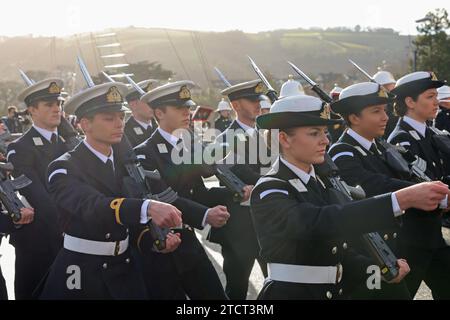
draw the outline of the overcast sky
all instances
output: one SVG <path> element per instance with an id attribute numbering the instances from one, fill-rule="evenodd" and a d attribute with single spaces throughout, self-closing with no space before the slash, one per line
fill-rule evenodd
<path id="1" fill-rule="evenodd" d="M 415 34 L 416 19 L 422 18 L 427 12 L 436 8 L 445 8 L 450 11 L 449 0 L 406 1 L 380 0 L 320 0 L 316 1 L 284 0 L 210 0 L 206 1 L 200 0 L 183 1 L 179 0 L 121 0 L 100 1 L 88 0 L 74 0 L 60 1 L 54 0 L 11 0 L 2 2 L 0 25 L 0 35 L 12 36 L 29 34 L 55 36 L 102 30 L 113 27 L 124 27 L 132 25 L 140 27 L 152 27 L 211 31 L 242 30 L 248 32 L 253 32 L 285 28 L 333 27 L 340 26 L 354 27 L 355 25 L 392 28 L 404 34 Z"/>

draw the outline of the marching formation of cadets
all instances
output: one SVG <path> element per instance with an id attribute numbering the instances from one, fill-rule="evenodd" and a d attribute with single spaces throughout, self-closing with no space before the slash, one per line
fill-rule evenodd
<path id="1" fill-rule="evenodd" d="M 413 299 L 422 281 L 428 285 L 434 299 L 450 299 L 450 249 L 442 236 L 442 226 L 449 227 L 448 206 L 449 151 L 433 138 L 450 128 L 450 88 L 429 72 L 413 72 L 396 81 L 389 72 L 381 71 L 373 76 L 377 83 L 363 82 L 344 88 L 335 87 L 330 93 L 333 101 L 329 106 L 317 97 L 305 95 L 300 83 L 291 78 L 282 86 L 279 99 L 272 104 L 265 94 L 263 83 L 257 80 L 232 85 L 221 92 L 224 98 L 218 104 L 215 128 L 222 133 L 216 139 L 225 145 L 244 146 L 232 156 L 246 160 L 231 166 L 231 170 L 243 183 L 241 201 L 233 200 L 233 192 L 224 186 L 207 188 L 203 179 L 215 174 L 212 166 L 174 162 L 171 156 L 173 149 L 183 153 L 192 142 L 175 135 L 178 129 L 190 129 L 191 109 L 197 105 L 190 95 L 194 82 L 180 81 L 159 85 L 151 79 L 138 83 L 142 91 L 118 82 L 110 82 L 90 87 L 65 100 L 62 96 L 63 82 L 59 79 L 47 79 L 29 84 L 18 97 L 26 106 L 33 123 L 31 128 L 6 148 L 6 161 L 13 164 L 12 177 L 26 176 L 33 182 L 19 191 L 27 202 L 18 222 L 5 215 L 1 215 L 1 233 L 9 235 L 16 255 L 14 288 L 16 299 L 146 299 L 165 300 L 246 299 L 249 279 L 254 263 L 258 262 L 266 279 L 258 299 Z M 380 289 L 367 288 L 368 267 L 377 263 L 361 242 L 361 235 L 377 231 L 397 257 L 397 277 L 382 280 Z M 367 198 L 342 204 L 334 201 L 329 192 L 331 187 L 315 168 L 324 161 L 327 152 L 338 168 L 341 178 L 350 186 L 361 186 Z M 131 173 L 126 166 L 131 144 L 139 166 L 148 171 L 158 170 L 161 179 L 148 179 L 148 194 L 171 194 L 170 199 L 132 194 L 124 182 Z M 387 161 L 388 143 L 403 148 L 406 162 L 422 161 L 426 182 L 406 176 Z M 224 288 L 214 267 L 193 230 L 211 227 L 207 240 L 220 244 L 226 284 Z M 258 160 L 250 163 L 251 146 L 270 151 L 269 133 L 276 133 L 279 151 L 269 169 Z M 69 146 L 60 127 L 62 116 L 76 116 L 76 124 L 84 136 L 74 148 Z M 155 228 L 170 229 L 165 238 L 165 248 L 155 248 Z M 0 297 L 7 300 L 5 281 L 1 276 Z M 130 109 L 132 114 L 125 123 L 125 115 Z"/>

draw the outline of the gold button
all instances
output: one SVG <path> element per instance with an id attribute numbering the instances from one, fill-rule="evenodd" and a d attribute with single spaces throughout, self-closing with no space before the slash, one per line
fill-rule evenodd
<path id="1" fill-rule="evenodd" d="M 331 292 L 329 291 L 327 291 L 326 295 L 328 299 L 332 299 L 333 296 Z"/>
<path id="2" fill-rule="evenodd" d="M 106 239 L 110 239 L 111 235 L 110 233 L 107 233 L 105 236 Z"/>
<path id="3" fill-rule="evenodd" d="M 348 247 L 347 243 L 343 243 L 343 248 L 345 251 Z"/>
<path id="4" fill-rule="evenodd" d="M 338 247 L 333 247 L 332 252 L 333 256 L 334 255 L 336 254 L 338 249 L 336 248 Z"/>
<path id="5" fill-rule="evenodd" d="M 390 238 L 389 237 L 386 233 L 383 238 L 384 238 L 385 242 L 386 241 Z"/>
<path id="6" fill-rule="evenodd" d="M 398 238 L 397 237 L 397 233 L 394 233 L 393 236 L 394 239 Z"/>
<path id="7" fill-rule="evenodd" d="M 343 289 L 340 289 L 339 291 L 339 295 L 343 295 Z"/>
<path id="8" fill-rule="evenodd" d="M 128 264 L 130 263 L 130 259 L 128 258 L 124 261 Z"/>
<path id="9" fill-rule="evenodd" d="M 104 269 L 107 269 L 108 266 L 107 263 L 104 263 L 103 266 Z"/>

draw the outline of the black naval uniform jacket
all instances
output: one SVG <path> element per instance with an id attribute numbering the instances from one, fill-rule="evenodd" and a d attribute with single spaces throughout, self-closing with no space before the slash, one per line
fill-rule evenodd
<path id="1" fill-rule="evenodd" d="M 267 146 L 260 135 L 258 131 L 255 130 L 255 136 L 253 137 L 248 134 L 239 124 L 236 119 L 223 133 L 216 138 L 216 143 L 235 147 L 231 151 L 240 158 L 234 160 L 238 161 L 231 169 L 242 181 L 248 185 L 255 185 L 258 180 L 262 175 L 261 170 L 263 167 L 259 157 L 259 150 L 263 151 L 267 150 Z M 244 148 L 238 148 L 238 145 L 241 145 L 244 144 Z M 253 150 L 251 146 L 257 146 Z M 248 156 L 254 154 L 250 157 Z"/>
<path id="2" fill-rule="evenodd" d="M 214 126 L 214 128 L 220 131 L 220 132 L 224 132 L 230 125 L 232 122 L 232 120 L 228 118 L 225 118 L 221 116 L 219 116 L 219 118 L 215 121 Z"/>
<path id="3" fill-rule="evenodd" d="M 366 257 L 357 254 L 347 242 L 348 238 L 379 229 L 393 227 L 396 223 L 391 200 L 391 195 L 387 194 L 360 201 L 356 201 L 343 205 L 330 204 L 325 188 L 320 184 L 320 193 L 305 186 L 300 178 L 283 163 L 280 161 L 275 163 L 271 171 L 259 180 L 252 193 L 251 200 L 251 210 L 255 223 L 256 232 L 261 246 L 262 257 L 269 263 L 312 266 L 335 266 L 339 264 L 343 265 L 343 274 L 342 281 L 336 284 L 302 284 L 269 280 L 265 285 L 260 295 L 261 299 L 337 299 L 346 298 L 349 293 L 344 290 L 364 283 L 367 278 L 366 269 L 371 264 Z"/>
<path id="4" fill-rule="evenodd" d="M 440 107 L 440 110 L 436 117 L 435 122 L 436 129 L 437 128 L 441 130 L 446 130 L 450 132 L 450 110 L 443 107 Z"/>
<path id="5" fill-rule="evenodd" d="M 427 162 L 427 168 L 426 173 L 432 180 L 441 180 L 445 177 L 446 173 L 444 169 L 444 160 L 440 154 L 439 150 L 435 148 L 432 142 L 432 137 L 434 134 L 430 129 L 426 128 L 426 137 L 424 137 L 410 125 L 401 118 L 397 124 L 395 129 L 388 138 L 388 142 L 392 144 L 399 144 L 407 149 L 414 155 L 416 155 L 423 159 Z"/>
<path id="6" fill-rule="evenodd" d="M 413 185 L 414 183 L 407 181 L 401 180 L 399 176 L 388 166 L 383 157 L 384 148 L 375 140 L 376 145 L 379 152 L 368 150 L 350 135 L 346 131 L 336 143 L 332 145 L 328 153 L 338 167 L 341 178 L 347 183 L 352 186 L 361 186 L 366 193 L 366 197 L 370 197 L 394 191 Z M 393 251 L 397 253 L 397 238 L 400 233 L 400 224 L 389 230 L 378 231 Z M 404 218 L 409 219 L 409 215 Z"/>
<path id="7" fill-rule="evenodd" d="M 150 139 L 135 148 L 135 151 L 144 169 L 149 170 L 158 170 L 165 183 L 177 192 L 178 196 L 190 200 L 188 204 L 180 206 L 180 199 L 173 203 L 182 213 L 183 222 L 194 228 L 203 229 L 202 223 L 207 209 L 223 203 L 227 197 L 231 198 L 231 194 L 223 188 L 212 188 L 208 190 L 203 183 L 202 176 L 205 175 L 205 170 L 201 165 L 183 164 L 176 164 L 172 161 L 171 156 L 173 146 L 156 130 Z M 174 259 L 180 273 L 182 273 L 193 268 L 201 261 L 208 259 L 203 248 L 192 230 L 183 230 L 181 236 L 182 242 L 174 253 Z"/>
<path id="8" fill-rule="evenodd" d="M 49 165 L 47 178 L 50 192 L 58 208 L 60 223 L 65 234 L 82 239 L 103 242 L 118 242 L 124 240 L 128 237 L 130 227 L 140 225 L 140 214 L 144 199 L 124 198 L 123 177 L 127 175 L 126 171 L 121 162 L 123 158 L 118 147 L 114 145 L 114 172 L 104 163 L 82 142 L 74 150 L 64 154 Z M 59 253 L 53 265 L 49 275 L 41 299 L 141 299 L 146 298 L 145 289 L 142 278 L 136 267 L 135 262 L 128 249 L 124 253 L 113 256 L 105 256 L 79 253 L 63 248 Z M 66 283 L 68 275 L 67 268 L 72 265 L 79 266 L 81 277 L 81 290 L 68 290 Z"/>
<path id="9" fill-rule="evenodd" d="M 34 209 L 35 213 L 33 222 L 22 227 L 11 235 L 10 242 L 15 248 L 16 255 L 15 272 L 15 297 L 20 300 L 34 298 L 33 292 L 46 274 L 62 245 L 62 234 L 58 227 L 57 218 L 58 211 L 46 187 L 46 172 L 48 164 L 68 150 L 62 138 L 58 137 L 58 143 L 52 144 L 32 126 L 23 136 L 8 146 L 7 158 L 14 166 L 13 176 L 17 177 L 23 174 L 33 182 L 19 191 Z"/>
<path id="10" fill-rule="evenodd" d="M 146 129 L 139 124 L 132 115 L 128 120 L 125 125 L 124 132 L 133 148 L 134 147 L 140 144 L 149 138 L 157 127 L 156 121 L 152 120 L 151 125 Z"/>
<path id="11" fill-rule="evenodd" d="M 427 168 L 426 172 L 427 176 L 434 180 L 442 180 L 445 174 L 444 163 L 439 151 L 435 149 L 431 141 L 433 133 L 427 127 L 426 132 L 426 137 L 424 137 L 410 125 L 401 118 L 388 140 L 392 144 L 399 144 L 404 147 L 414 155 L 424 159 L 427 163 Z M 442 236 L 441 225 L 441 217 L 438 211 L 432 214 L 425 214 L 417 210 L 412 210 L 411 214 L 405 217 L 402 233 L 406 236 L 405 240 L 410 244 L 423 248 L 431 248 L 429 249 L 441 248 L 445 246 L 445 242 Z"/>
<path id="12" fill-rule="evenodd" d="M 68 150 L 60 136 L 56 145 L 52 144 L 45 138 L 32 126 L 24 135 L 17 140 L 11 143 L 8 147 L 8 161 L 14 165 L 13 177 L 17 177 L 23 174 L 29 178 L 33 183 L 19 191 L 35 210 L 35 214 L 33 223 L 22 227 L 20 231 L 13 233 L 10 240 L 13 245 L 28 248 L 32 251 L 46 251 L 50 249 L 56 254 L 61 246 L 61 233 L 57 225 L 57 209 L 48 192 L 46 186 L 46 174 L 49 163 L 60 156 Z"/>
<path id="13" fill-rule="evenodd" d="M 268 148 L 257 130 L 255 130 L 255 136 L 250 136 L 235 120 L 223 133 L 216 138 L 216 144 L 222 144 L 230 147 L 234 147 L 231 155 L 237 163 L 233 165 L 230 170 L 247 185 L 255 185 L 262 174 L 261 170 L 263 167 L 259 158 L 259 149 Z M 249 207 L 241 206 L 235 203 L 229 204 L 230 212 L 230 217 L 226 225 L 222 228 L 210 234 L 209 240 L 224 245 L 225 243 L 231 246 L 235 252 L 255 257 L 259 257 L 259 247 L 250 213 Z M 257 147 L 252 149 L 251 145 Z M 253 154 L 251 159 L 250 154 Z"/>

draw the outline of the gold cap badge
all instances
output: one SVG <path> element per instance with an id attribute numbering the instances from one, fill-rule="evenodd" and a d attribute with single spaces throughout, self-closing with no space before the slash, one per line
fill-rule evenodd
<path id="1" fill-rule="evenodd" d="M 182 99 L 189 99 L 191 98 L 191 94 L 189 88 L 188 90 L 187 86 L 182 86 L 179 92 L 179 98 Z"/>
<path id="2" fill-rule="evenodd" d="M 118 87 L 112 86 L 108 91 L 106 95 L 106 101 L 109 103 L 119 103 L 123 102 L 123 100 L 122 96 L 117 88 Z"/>
<path id="3" fill-rule="evenodd" d="M 260 94 L 264 92 L 264 87 L 261 81 L 255 88 L 255 93 Z"/>
<path id="4" fill-rule="evenodd" d="M 48 90 L 48 92 L 51 94 L 57 94 L 61 93 L 61 88 L 55 83 L 57 82 L 53 82 L 49 85 Z"/>
<path id="5" fill-rule="evenodd" d="M 329 104 L 325 104 L 321 113 L 320 114 L 320 118 L 327 120 L 331 119 L 330 118 L 331 110 Z"/>
<path id="6" fill-rule="evenodd" d="M 430 72 L 431 80 L 434 81 L 438 81 L 438 79 L 434 72 Z"/>
<path id="7" fill-rule="evenodd" d="M 381 86 L 379 86 L 378 97 L 384 98 L 388 98 L 388 95 L 385 88 Z"/>
<path id="8" fill-rule="evenodd" d="M 152 84 L 154 84 L 150 81 L 147 85 L 145 89 L 144 90 L 145 92 L 149 92 L 152 88 Z"/>

